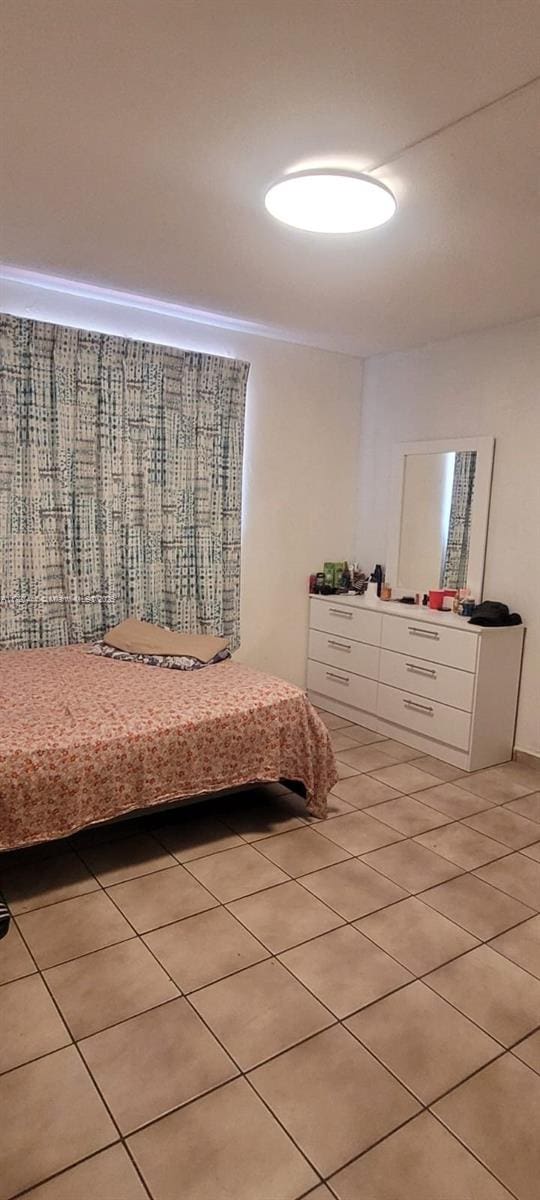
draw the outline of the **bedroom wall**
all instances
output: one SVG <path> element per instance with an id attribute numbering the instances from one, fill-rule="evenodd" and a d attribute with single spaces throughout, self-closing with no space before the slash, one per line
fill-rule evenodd
<path id="1" fill-rule="evenodd" d="M 358 559 L 367 564 L 384 560 L 389 520 L 390 452 L 393 442 L 487 435 L 496 437 L 495 456 L 484 587 L 484 598 L 501 600 L 520 612 L 527 626 L 516 740 L 517 748 L 540 755 L 540 318 L 436 343 L 410 352 L 371 358 L 364 365 L 359 471 Z"/>
<path id="2" fill-rule="evenodd" d="M 239 357 L 251 362 L 247 401 L 244 466 L 243 553 L 241 604 L 242 645 L 237 658 L 303 686 L 305 681 L 309 575 L 327 559 L 336 560 L 351 557 L 354 538 L 362 363 L 361 359 L 99 300 L 5 280 L 1 282 L 0 309 L 17 315 L 120 334 L 206 352 Z"/>

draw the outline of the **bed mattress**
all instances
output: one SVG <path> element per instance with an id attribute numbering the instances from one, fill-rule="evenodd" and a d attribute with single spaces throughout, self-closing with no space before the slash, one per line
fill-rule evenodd
<path id="1" fill-rule="evenodd" d="M 91 824 L 177 798 L 182 799 L 260 781 L 293 780 L 305 784 L 308 811 L 317 816 L 325 815 L 327 793 L 336 781 L 335 760 L 327 730 L 302 689 L 230 660 L 198 671 L 183 672 L 106 659 L 88 653 L 88 645 L 50 649 L 3 652 L 0 656 L 0 849 L 14 848 L 68 835 Z"/>

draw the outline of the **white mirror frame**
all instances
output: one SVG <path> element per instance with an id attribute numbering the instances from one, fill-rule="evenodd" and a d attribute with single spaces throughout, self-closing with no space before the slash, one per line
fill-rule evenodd
<path id="1" fill-rule="evenodd" d="M 467 585 L 477 602 L 481 602 L 483 586 L 495 439 L 490 437 L 453 439 L 395 444 L 393 448 L 393 462 L 389 538 L 386 568 L 386 578 L 393 587 L 397 583 L 406 457 L 417 454 L 436 454 L 463 451 L 477 451 L 474 496 L 470 534 Z M 409 589 L 395 588 L 399 592 L 405 592 Z"/>

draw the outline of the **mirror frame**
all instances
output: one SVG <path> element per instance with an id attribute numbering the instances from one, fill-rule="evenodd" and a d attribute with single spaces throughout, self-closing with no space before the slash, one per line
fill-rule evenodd
<path id="1" fill-rule="evenodd" d="M 470 534 L 467 585 L 475 601 L 480 602 L 482 597 L 487 539 L 495 441 L 494 437 L 481 437 L 398 443 L 393 445 L 392 487 L 386 577 L 396 592 L 406 593 L 411 590 L 397 585 L 406 457 L 417 454 L 436 454 L 456 451 L 477 451 L 474 499 Z"/>

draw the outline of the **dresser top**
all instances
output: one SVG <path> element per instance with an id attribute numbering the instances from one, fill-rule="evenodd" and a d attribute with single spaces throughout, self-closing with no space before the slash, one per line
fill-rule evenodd
<path id="1" fill-rule="evenodd" d="M 409 621 L 413 620 L 453 628 L 462 632 L 478 636 L 497 635 L 503 630 L 523 634 L 524 625 L 488 627 L 470 624 L 468 619 L 448 611 L 434 610 L 426 606 L 405 604 L 395 601 L 385 601 L 363 595 L 338 594 L 340 595 L 311 595 L 310 599 L 335 606 L 343 604 L 359 610 L 372 611 L 385 615 L 392 615 Z"/>

